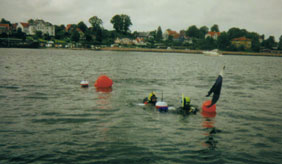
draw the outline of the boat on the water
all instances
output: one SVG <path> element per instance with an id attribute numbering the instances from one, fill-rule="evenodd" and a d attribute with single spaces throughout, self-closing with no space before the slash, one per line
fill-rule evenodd
<path id="1" fill-rule="evenodd" d="M 89 83 L 87 80 L 83 80 L 80 82 L 80 86 L 83 88 L 87 88 Z"/>
<path id="2" fill-rule="evenodd" d="M 167 112 L 168 110 L 168 104 L 166 102 L 162 101 L 158 101 L 155 106 L 156 106 L 157 109 L 161 112 Z"/>
<path id="3" fill-rule="evenodd" d="M 222 56 L 222 52 L 221 54 L 218 49 L 213 49 L 215 50 L 207 51 L 203 51 L 202 53 L 207 56 Z"/>

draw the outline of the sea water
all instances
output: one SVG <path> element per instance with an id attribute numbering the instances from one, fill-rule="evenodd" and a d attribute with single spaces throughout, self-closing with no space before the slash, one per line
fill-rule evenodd
<path id="1" fill-rule="evenodd" d="M 74 50 L 51 49 L 0 49 L 0 163 L 172 163 L 270 163 L 282 163 L 282 57 L 231 56 L 213 57 L 195 54 L 125 52 Z M 139 105 L 150 92 L 155 91 L 160 99 L 163 92 L 163 99 L 173 108 L 179 107 L 182 94 L 191 97 L 191 103 L 201 108 L 202 103 L 209 98 L 205 96 L 215 81 L 221 68 L 226 65 L 220 99 L 217 103 L 217 114 L 211 117 L 207 117 L 199 112 L 195 115 L 184 116 L 169 112 L 159 113 L 154 107 Z M 94 81 L 102 74 L 109 76 L 114 82 L 112 90 L 102 91 L 94 89 Z M 89 88 L 80 88 L 80 80 L 89 80 Z"/>

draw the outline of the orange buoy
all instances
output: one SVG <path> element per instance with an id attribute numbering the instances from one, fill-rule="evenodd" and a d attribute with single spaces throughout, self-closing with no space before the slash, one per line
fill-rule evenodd
<path id="1" fill-rule="evenodd" d="M 216 112 L 208 112 L 202 111 L 201 114 L 204 118 L 212 118 L 216 117 Z"/>
<path id="2" fill-rule="evenodd" d="M 211 103 L 213 101 L 210 100 L 205 101 L 202 105 L 202 108 L 203 112 L 208 113 L 215 113 L 216 111 L 216 104 L 215 104 L 210 107 L 208 107 Z"/>
<path id="3" fill-rule="evenodd" d="M 112 88 L 111 87 L 109 88 L 96 88 L 96 92 L 100 92 L 107 93 L 112 92 Z"/>
<path id="4" fill-rule="evenodd" d="M 108 88 L 112 87 L 113 82 L 109 77 L 105 75 L 100 75 L 102 76 L 99 76 L 94 85 L 96 88 Z"/>

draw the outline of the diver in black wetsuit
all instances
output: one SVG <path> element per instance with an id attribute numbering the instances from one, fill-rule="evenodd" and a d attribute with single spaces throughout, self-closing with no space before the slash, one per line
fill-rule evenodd
<path id="1" fill-rule="evenodd" d="M 192 105 L 191 106 L 191 101 L 190 97 L 186 97 L 182 96 L 181 105 L 180 109 L 179 107 L 180 111 L 179 109 L 178 113 L 185 114 L 192 114 L 190 113 L 196 114 L 198 110 L 197 107 L 196 107 Z"/>
<path id="2" fill-rule="evenodd" d="M 153 92 L 151 93 L 150 93 L 148 97 L 146 97 L 143 101 L 144 104 L 148 104 L 149 103 L 153 105 L 155 105 L 157 101 L 157 98 L 155 93 Z"/>

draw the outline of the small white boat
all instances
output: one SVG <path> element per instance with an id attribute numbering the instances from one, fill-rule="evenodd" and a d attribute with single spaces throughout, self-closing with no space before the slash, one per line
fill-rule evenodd
<path id="1" fill-rule="evenodd" d="M 218 49 L 215 49 L 211 51 L 203 51 L 202 53 L 207 56 L 222 56 L 222 52 L 221 54 Z"/>
<path id="2" fill-rule="evenodd" d="M 89 83 L 87 80 L 82 80 L 80 83 L 81 87 L 86 87 L 84 88 L 88 87 Z"/>
<path id="3" fill-rule="evenodd" d="M 166 102 L 162 101 L 158 101 L 155 106 L 156 106 L 156 107 L 161 113 L 162 111 L 167 112 L 168 110 L 168 104 Z"/>

